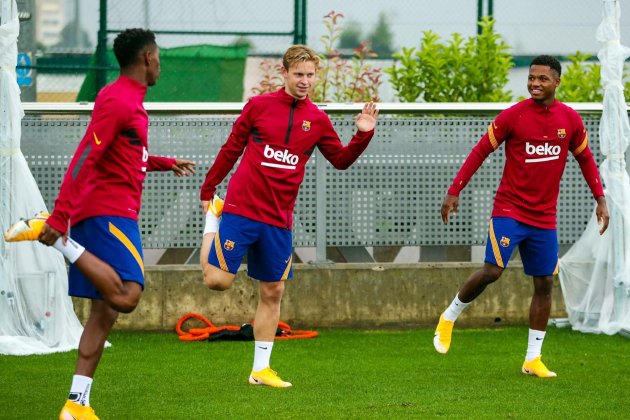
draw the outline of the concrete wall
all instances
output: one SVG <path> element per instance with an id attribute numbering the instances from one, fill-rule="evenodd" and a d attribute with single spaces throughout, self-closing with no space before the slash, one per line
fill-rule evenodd
<path id="1" fill-rule="evenodd" d="M 418 263 L 414 264 L 337 264 L 321 266 L 298 264 L 294 265 L 294 278 L 288 281 L 282 305 L 281 319 L 295 328 L 354 327 L 363 328 L 433 326 L 460 286 L 470 274 L 482 266 L 477 263 Z M 145 291 L 139 305 L 132 314 L 121 314 L 116 329 L 145 330 L 172 330 L 180 317 L 189 312 L 198 312 L 217 325 L 239 325 L 253 319 L 258 297 L 257 282 L 250 280 L 244 271 L 239 272 L 232 288 L 223 292 L 211 291 L 204 287 L 200 268 L 182 265 L 147 267 Z M 499 281 L 489 287 L 458 319 L 458 325 L 486 327 L 499 324 L 527 324 L 530 301 L 533 289 L 532 280 L 524 275 L 521 264 L 513 261 Z M 558 281 L 554 285 L 552 311 L 551 317 L 567 317 Z M 80 320 L 85 321 L 89 310 L 89 300 L 74 299 L 75 308 Z"/>

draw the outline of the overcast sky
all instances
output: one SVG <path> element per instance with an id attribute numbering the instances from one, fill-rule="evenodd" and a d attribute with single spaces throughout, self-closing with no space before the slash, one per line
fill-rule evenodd
<path id="1" fill-rule="evenodd" d="M 109 0 L 110 29 L 143 26 L 147 20 L 152 29 L 190 30 L 291 31 L 293 26 L 293 0 Z M 510 47 L 512 55 L 534 55 L 542 53 L 565 55 L 579 51 L 596 54 L 599 46 L 595 38 L 595 32 L 601 20 L 602 0 L 494 0 L 494 15 L 497 22 L 496 28 Z M 382 11 L 386 15 L 393 33 L 395 49 L 418 46 L 423 32 L 430 29 L 448 40 L 455 31 L 467 36 L 476 34 L 477 0 L 312 0 L 307 3 L 308 17 L 307 28 L 308 44 L 317 49 L 323 49 L 319 38 L 325 33 L 322 17 L 332 10 L 344 12 L 346 22 L 352 20 L 360 23 L 364 34 L 370 33 Z M 95 44 L 98 27 L 99 0 L 80 0 L 81 22 Z M 263 52 L 282 52 L 291 40 L 290 36 L 274 38 L 254 38 L 257 50 Z M 160 45 L 169 46 L 207 42 L 222 43 L 227 38 L 164 36 L 159 39 Z M 630 2 L 624 0 L 621 9 L 622 43 L 630 45 Z M 73 19 L 75 0 L 65 0 L 68 19 Z"/>

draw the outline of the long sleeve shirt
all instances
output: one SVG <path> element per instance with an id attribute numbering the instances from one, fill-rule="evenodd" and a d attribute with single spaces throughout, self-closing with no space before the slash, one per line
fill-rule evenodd
<path id="1" fill-rule="evenodd" d="M 316 146 L 329 162 L 337 169 L 347 169 L 366 148 L 374 134 L 373 130 L 366 132 L 357 131 L 347 146 L 343 146 L 327 115 L 308 99 L 298 100 L 287 94 L 283 88 L 273 93 L 258 96 L 250 99 L 237 119 L 227 140 L 220 150 L 207 175 L 200 194 L 201 200 L 210 200 L 213 196 L 217 186 L 234 166 L 239 157 L 243 155 L 237 169 L 229 181 L 223 212 L 235 214 L 282 228 L 291 229 L 294 207 L 300 185 L 304 177 L 306 164 Z"/>
<path id="2" fill-rule="evenodd" d="M 597 167 L 588 144 L 588 136 L 579 114 L 573 109 L 558 101 L 547 107 L 530 98 L 520 102 L 500 113 L 468 156 L 448 191 L 449 194 L 458 195 L 488 156 L 504 142 L 506 159 L 502 177 L 494 201 L 492 217 L 509 217 L 529 225 L 546 229 L 556 229 L 556 211 L 561 179 L 570 151 L 578 162 L 584 177 L 595 199 L 604 195 Z"/>
<path id="3" fill-rule="evenodd" d="M 132 79 L 121 75 L 116 81 L 102 89 L 95 101 L 92 117 L 85 134 L 77 148 L 65 175 L 52 213 L 47 222 L 53 228 L 63 233 L 67 232 L 69 225 L 73 225 L 87 218 L 97 216 L 120 216 L 137 220 L 141 205 L 143 183 L 147 171 L 171 169 L 176 159 L 148 155 L 148 115 L 142 104 L 148 87 Z"/>

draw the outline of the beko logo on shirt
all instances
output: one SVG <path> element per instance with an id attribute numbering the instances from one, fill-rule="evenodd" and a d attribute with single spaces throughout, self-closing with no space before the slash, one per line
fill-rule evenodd
<path id="1" fill-rule="evenodd" d="M 275 150 L 271 147 L 266 144 L 263 153 L 264 157 L 268 159 L 272 159 L 281 163 L 265 162 L 261 162 L 261 165 L 271 167 L 285 169 L 296 169 L 296 166 L 299 160 L 298 156 L 293 154 L 289 153 L 287 149 L 282 150 Z"/>
<path id="2" fill-rule="evenodd" d="M 526 154 L 529 155 L 538 156 L 535 158 L 529 158 L 525 159 L 525 163 L 543 162 L 545 161 L 556 160 L 560 158 L 561 147 L 558 145 L 551 145 L 547 143 L 537 146 L 526 142 Z"/>
<path id="3" fill-rule="evenodd" d="M 143 146 L 143 150 L 142 161 L 144 163 L 148 162 L 149 156 L 149 154 L 147 148 Z M 142 166 L 141 169 L 142 172 L 146 172 L 147 171 L 147 167 L 146 166 Z"/>

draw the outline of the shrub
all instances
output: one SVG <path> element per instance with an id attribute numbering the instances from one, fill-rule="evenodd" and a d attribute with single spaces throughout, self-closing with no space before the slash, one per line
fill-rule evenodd
<path id="1" fill-rule="evenodd" d="M 378 101 L 378 89 L 382 83 L 380 70 L 367 63 L 367 59 L 376 56 L 369 48 L 369 42 L 364 42 L 358 47 L 353 50 L 353 57 L 349 59 L 344 58 L 342 53 L 335 48 L 342 31 L 340 21 L 344 17 L 342 13 L 332 11 L 323 17 L 327 33 L 320 38 L 324 47 L 324 53 L 320 55 L 320 66 L 317 79 L 309 96 L 315 102 L 355 102 Z M 255 95 L 276 90 L 283 85 L 281 74 L 281 65 L 272 65 L 270 60 L 263 60 L 259 66 L 263 71 L 263 78 L 256 87 L 251 90 Z"/>
<path id="2" fill-rule="evenodd" d="M 320 57 L 320 70 L 311 97 L 314 102 L 355 102 L 378 101 L 378 89 L 382 82 L 380 70 L 367 63 L 366 59 L 377 56 L 369 47 L 369 42 L 365 41 L 353 50 L 353 57 L 347 60 L 335 46 L 343 30 L 340 24 L 344 14 L 332 11 L 323 18 L 327 33 L 320 38 L 324 47 L 324 52 Z"/>
<path id="3" fill-rule="evenodd" d="M 568 102 L 602 102 L 603 96 L 601 85 L 601 65 L 598 63 L 593 63 L 587 64 L 587 60 L 592 56 L 588 54 L 583 54 L 578 50 L 575 55 L 567 57 L 571 63 L 567 67 L 561 78 L 561 83 L 557 91 L 556 96 L 559 101 Z"/>
<path id="4" fill-rule="evenodd" d="M 257 95 L 276 91 L 283 86 L 283 80 L 281 76 L 281 65 L 273 62 L 271 59 L 265 59 L 260 62 L 259 67 L 263 74 L 262 78 L 257 86 L 252 88 L 252 94 Z"/>
<path id="5" fill-rule="evenodd" d="M 486 16 L 480 23 L 481 33 L 473 37 L 465 38 L 456 32 L 448 42 L 442 43 L 439 36 L 431 31 L 424 31 L 418 51 L 414 48 L 403 48 L 401 53 L 393 54 L 400 62 L 385 70 L 390 76 L 390 81 L 401 102 L 485 102 L 508 101 L 512 99 L 511 92 L 502 91 L 508 80 L 509 71 L 513 64 L 507 46 L 501 37 L 494 29 L 494 20 Z"/>
<path id="6" fill-rule="evenodd" d="M 556 96 L 558 100 L 565 102 L 603 102 L 604 90 L 601 84 L 601 63 L 597 62 L 589 62 L 591 55 L 577 51 L 575 55 L 567 56 L 570 62 L 562 76 L 562 81 L 557 91 Z M 624 94 L 626 98 L 630 98 L 630 81 L 626 81 L 624 85 Z M 627 66 L 624 65 L 623 80 L 627 80 L 628 77 Z"/>

